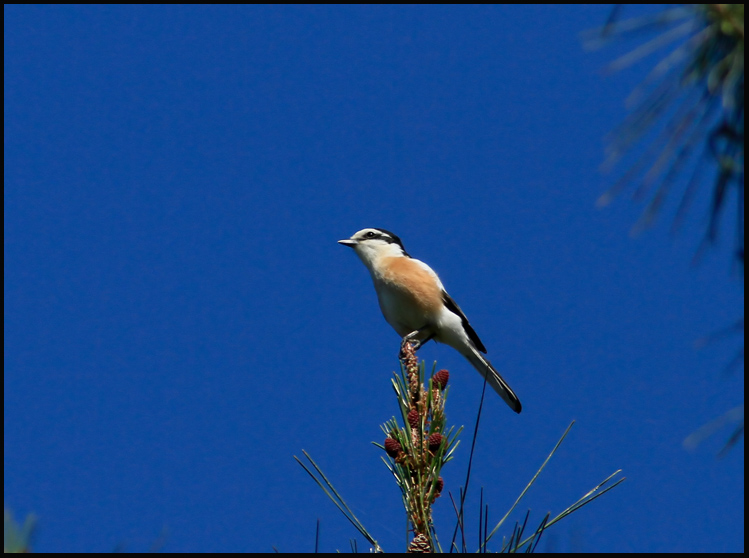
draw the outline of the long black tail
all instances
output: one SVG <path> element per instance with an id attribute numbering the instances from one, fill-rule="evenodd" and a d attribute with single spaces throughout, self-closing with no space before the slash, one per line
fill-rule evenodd
<path id="1" fill-rule="evenodd" d="M 507 383 L 486 358 L 475 349 L 471 348 L 464 355 L 469 362 L 486 378 L 488 384 L 497 392 L 513 411 L 519 414 L 523 408 L 517 396 Z"/>

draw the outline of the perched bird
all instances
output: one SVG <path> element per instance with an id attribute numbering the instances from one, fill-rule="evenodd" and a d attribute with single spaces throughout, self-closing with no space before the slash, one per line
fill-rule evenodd
<path id="1" fill-rule="evenodd" d="M 366 228 L 356 232 L 351 238 L 337 242 L 354 249 L 371 274 L 381 310 L 386 320 L 406 342 L 411 342 L 416 349 L 431 339 L 452 347 L 465 357 L 486 379 L 488 383 L 517 414 L 521 412 L 521 404 L 517 396 L 493 366 L 481 353 L 486 353 L 486 349 L 460 308 L 448 294 L 436 273 L 426 264 L 410 256 L 405 250 L 400 238 L 387 230 L 375 228 Z"/>

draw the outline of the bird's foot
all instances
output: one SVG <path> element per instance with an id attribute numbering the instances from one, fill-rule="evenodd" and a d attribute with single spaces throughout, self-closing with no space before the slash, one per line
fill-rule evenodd
<path id="1" fill-rule="evenodd" d="M 420 331 L 417 330 L 403 337 L 401 344 L 400 353 L 401 358 L 404 358 L 410 344 L 410 350 L 415 354 L 418 349 L 426 342 L 415 338 L 419 335 Z"/>

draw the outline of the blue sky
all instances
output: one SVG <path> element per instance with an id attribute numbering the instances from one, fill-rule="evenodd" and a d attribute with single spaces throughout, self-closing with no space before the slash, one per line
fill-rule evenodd
<path id="1" fill-rule="evenodd" d="M 685 436 L 743 401 L 743 374 L 724 372 L 742 342 L 734 337 L 696 350 L 695 341 L 734 322 L 743 312 L 743 282 L 730 270 L 728 237 L 696 267 L 690 265 L 706 215 L 697 205 L 680 235 L 668 235 L 672 205 L 654 228 L 633 240 L 628 233 L 642 208 L 624 196 L 603 210 L 594 203 L 613 178 L 600 175 L 604 135 L 626 115 L 622 100 L 649 68 L 648 62 L 608 77 L 601 70 L 624 46 L 591 53 L 581 49 L 578 33 L 606 21 L 609 6 L 575 7 L 109 7 L 5 6 L 4 215 L 4 501 L 19 516 L 33 511 L 40 519 L 34 547 L 38 551 L 146 550 L 165 532 L 167 551 L 307 551 L 314 548 L 315 522 L 321 519 L 321 550 L 347 550 L 356 533 L 292 458 L 305 449 L 315 458 L 385 550 L 403 550 L 405 524 L 399 494 L 371 441 L 383 441 L 379 425 L 398 412 L 390 384 L 400 340 L 381 317 L 368 274 L 353 253 L 335 242 L 366 226 L 396 231 L 412 255 L 431 264 L 467 315 L 524 408 L 516 417 L 496 395 L 486 401 L 471 484 L 483 488 L 494 520 L 505 513 L 572 419 L 576 426 L 513 519 L 559 512 L 619 468 L 627 482 L 550 530 L 541 549 L 596 551 L 743 551 L 743 442 L 722 460 L 715 457 L 731 430 L 726 428 L 691 453 L 681 446 Z M 448 418 L 454 425 L 473 425 L 481 388 L 480 378 L 456 352 L 431 342 L 419 355 L 452 371 Z M 465 477 L 469 436 L 444 472 L 446 488 L 456 494 Z M 452 533 L 453 515 L 447 497 L 434 508 L 438 533 Z M 468 501 L 469 521 L 479 502 L 476 491 Z"/>

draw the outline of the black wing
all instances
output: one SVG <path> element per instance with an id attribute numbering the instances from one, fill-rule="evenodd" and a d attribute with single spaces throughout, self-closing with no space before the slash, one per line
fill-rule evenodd
<path id="1" fill-rule="evenodd" d="M 469 338 L 480 352 L 487 353 L 487 350 L 472 327 L 469 323 L 467 318 L 455 301 L 450 296 L 447 292 L 443 290 L 442 295 L 443 301 L 446 307 L 452 312 L 461 318 L 465 330 Z"/>

